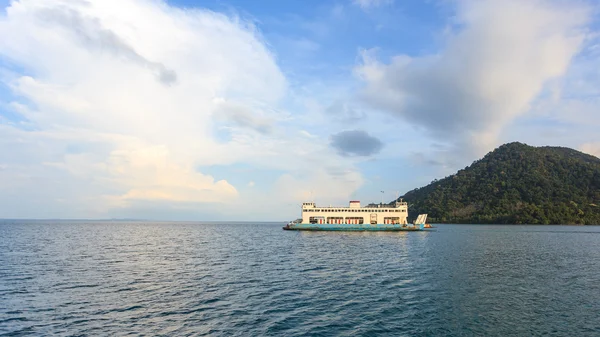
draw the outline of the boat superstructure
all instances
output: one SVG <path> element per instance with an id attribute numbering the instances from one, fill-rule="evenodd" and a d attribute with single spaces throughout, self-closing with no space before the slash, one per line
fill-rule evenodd
<path id="1" fill-rule="evenodd" d="M 350 201 L 348 207 L 319 207 L 313 202 L 304 202 L 302 205 L 302 218 L 287 224 L 283 229 L 290 230 L 341 230 L 364 231 L 404 231 L 424 230 L 427 214 L 421 214 L 413 224 L 409 224 L 407 220 L 408 216 L 408 204 L 400 200 L 391 205 L 382 204 L 370 205 L 361 208 L 360 201 Z"/>

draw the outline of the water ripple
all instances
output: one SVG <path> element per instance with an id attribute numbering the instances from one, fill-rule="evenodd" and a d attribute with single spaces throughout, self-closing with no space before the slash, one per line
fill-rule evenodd
<path id="1" fill-rule="evenodd" d="M 600 282 L 600 235 L 600 227 L 534 226 L 439 226 L 435 232 L 393 233 L 371 233 L 285 232 L 276 224 L 120 223 L 107 222 L 85 223 L 0 223 L 0 335 L 61 335 L 294 336 L 332 335 L 341 336 L 407 335 L 446 336 L 479 335 L 566 335 L 591 336 L 600 334 Z"/>

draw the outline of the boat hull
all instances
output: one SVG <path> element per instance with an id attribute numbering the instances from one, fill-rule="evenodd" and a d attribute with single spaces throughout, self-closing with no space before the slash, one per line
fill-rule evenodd
<path id="1" fill-rule="evenodd" d="M 422 231 L 426 229 L 423 224 L 419 225 L 414 225 L 410 224 L 405 226 L 396 224 L 307 224 L 297 223 L 295 224 L 289 224 L 283 227 L 284 230 L 295 230 L 318 231 Z"/>

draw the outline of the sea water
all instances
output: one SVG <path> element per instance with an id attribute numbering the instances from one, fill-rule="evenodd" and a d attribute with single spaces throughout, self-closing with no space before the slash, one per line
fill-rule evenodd
<path id="1" fill-rule="evenodd" d="M 282 231 L 283 223 L 221 223 L 14 221 L 0 221 L 0 335 L 21 336 L 75 335 L 254 336 L 363 336 L 386 335 L 457 336 L 471 335 L 490 336 L 524 335 L 600 336 L 600 227 L 556 226 L 439 225 L 434 230 L 425 232 L 310 232 Z"/>

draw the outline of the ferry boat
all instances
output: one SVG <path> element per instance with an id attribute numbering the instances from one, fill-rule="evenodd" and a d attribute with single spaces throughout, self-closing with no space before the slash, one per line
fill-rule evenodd
<path id="1" fill-rule="evenodd" d="M 421 231 L 427 228 L 433 228 L 428 224 L 426 224 L 427 214 L 420 214 L 416 220 L 410 225 L 407 220 L 408 214 L 408 204 L 401 200 L 395 202 L 394 206 L 380 204 L 361 207 L 360 201 L 350 201 L 348 207 L 317 207 L 314 202 L 306 202 L 302 204 L 302 218 L 290 222 L 282 229 L 287 230 L 340 231 Z"/>

